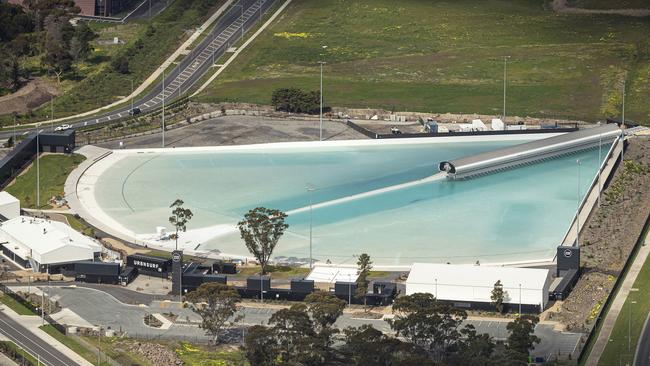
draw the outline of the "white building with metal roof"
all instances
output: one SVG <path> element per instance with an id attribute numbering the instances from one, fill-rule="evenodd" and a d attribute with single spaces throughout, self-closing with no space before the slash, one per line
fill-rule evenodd
<path id="1" fill-rule="evenodd" d="M 32 268 L 36 271 L 46 271 L 53 265 L 58 265 L 80 261 L 93 260 L 98 257 L 102 247 L 97 241 L 76 231 L 69 226 L 61 222 L 24 216 L 20 216 L 0 223 L 0 246 L 4 255 L 24 268 Z"/>
<path id="2" fill-rule="evenodd" d="M 503 302 L 516 309 L 521 304 L 523 309 L 541 311 L 545 308 L 548 301 L 551 278 L 549 269 L 540 269 L 468 265 L 435 264 L 429 263 L 413 263 L 406 284 L 406 295 L 417 293 L 429 293 L 435 296 L 438 300 L 450 302 L 455 306 L 465 308 L 490 308 L 491 294 L 497 281 L 501 281 L 505 295 Z"/>

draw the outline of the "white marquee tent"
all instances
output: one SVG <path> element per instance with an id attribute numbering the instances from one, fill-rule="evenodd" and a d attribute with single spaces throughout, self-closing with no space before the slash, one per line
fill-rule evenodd
<path id="1" fill-rule="evenodd" d="M 426 263 L 413 263 L 406 284 L 406 294 L 423 293 L 429 293 L 441 300 L 469 303 L 491 303 L 491 293 L 496 282 L 500 280 L 506 295 L 505 303 L 539 306 L 542 311 L 548 300 L 548 293 L 551 280 L 549 269 L 539 269 L 489 266 L 436 264 Z"/>

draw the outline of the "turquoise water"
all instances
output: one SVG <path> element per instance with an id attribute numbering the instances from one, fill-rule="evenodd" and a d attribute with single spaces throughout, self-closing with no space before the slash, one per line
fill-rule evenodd
<path id="1" fill-rule="evenodd" d="M 598 151 L 594 150 L 543 163 L 464 181 L 441 180 L 314 209 L 312 213 L 314 258 L 324 261 L 328 259 L 335 263 L 354 262 L 352 255 L 368 252 L 377 264 L 403 265 L 418 261 L 464 263 L 520 261 L 552 257 L 574 214 L 577 204 L 577 158 L 582 162 L 580 167 L 582 194 L 586 190 L 597 169 Z M 168 226 L 169 204 L 178 197 L 196 214 L 187 229 L 194 229 L 221 224 L 236 224 L 247 210 L 261 205 L 287 211 L 309 205 L 310 195 L 314 204 L 422 178 L 437 172 L 437 162 L 512 145 L 523 142 L 478 142 L 410 144 L 405 140 L 405 144 L 389 145 L 320 147 L 228 152 L 175 152 L 133 155 L 117 162 L 102 174 L 96 185 L 95 196 L 100 207 L 123 226 L 137 233 L 152 233 L 156 226 Z M 288 216 L 289 231 L 280 241 L 274 255 L 309 257 L 309 210 Z M 201 249 L 218 249 L 225 253 L 246 255 L 246 250 L 238 234 L 233 233 L 202 243 Z M 306 189 L 307 184 L 316 189 L 310 194 Z"/>

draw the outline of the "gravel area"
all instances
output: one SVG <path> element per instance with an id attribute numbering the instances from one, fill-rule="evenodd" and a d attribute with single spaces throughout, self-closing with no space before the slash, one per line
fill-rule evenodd
<path id="1" fill-rule="evenodd" d="M 319 139 L 319 123 L 318 119 L 310 120 L 300 120 L 238 115 L 219 117 L 165 132 L 166 147 L 233 145 L 297 141 L 314 141 Z M 324 120 L 323 139 L 329 140 L 367 139 L 366 136 L 353 130 L 341 122 Z M 149 148 L 161 146 L 161 133 L 123 139 L 124 148 Z M 119 140 L 96 144 L 98 146 L 111 149 L 119 149 Z"/>

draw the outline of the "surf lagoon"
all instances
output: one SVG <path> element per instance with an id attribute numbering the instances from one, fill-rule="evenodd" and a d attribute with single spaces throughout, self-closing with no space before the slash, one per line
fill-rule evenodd
<path id="1" fill-rule="evenodd" d="M 312 229 L 313 256 L 316 260 L 351 264 L 356 262 L 355 256 L 366 251 L 377 265 L 407 266 L 414 262 L 487 263 L 505 263 L 550 260 L 574 217 L 579 197 L 585 194 L 599 166 L 599 153 L 597 149 L 477 178 L 454 181 L 437 172 L 438 162 L 552 136 L 547 133 L 515 136 L 465 137 L 289 143 L 203 148 L 119 150 L 93 164 L 80 179 L 77 190 L 81 203 L 94 217 L 126 238 L 137 238 L 139 242 L 170 247 L 171 241 L 158 241 L 154 234 L 157 226 L 165 226 L 169 232 L 170 203 L 180 197 L 195 215 L 188 226 L 188 232 L 180 235 L 179 246 L 186 250 L 238 256 L 248 255 L 235 225 L 249 209 L 260 206 L 281 209 L 289 214 L 287 221 L 290 226 L 276 248 L 274 256 L 308 258 L 310 222 Z M 610 146 L 602 146 L 603 159 Z"/>

